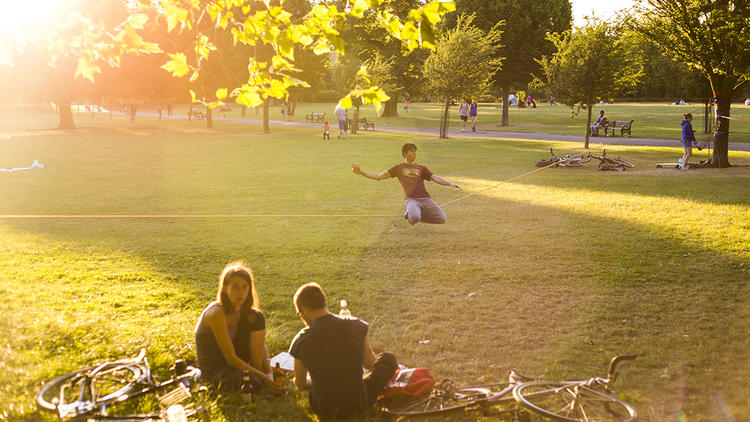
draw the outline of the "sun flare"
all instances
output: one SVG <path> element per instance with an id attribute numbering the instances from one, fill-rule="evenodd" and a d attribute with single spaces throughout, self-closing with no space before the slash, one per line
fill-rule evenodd
<path id="1" fill-rule="evenodd" d="M 18 0 L 0 0 L 0 36 L 5 37 L 11 35 L 17 35 L 21 34 L 28 35 L 39 29 L 44 28 L 56 18 L 61 15 L 70 4 L 68 0 L 36 0 L 29 2 Z"/>

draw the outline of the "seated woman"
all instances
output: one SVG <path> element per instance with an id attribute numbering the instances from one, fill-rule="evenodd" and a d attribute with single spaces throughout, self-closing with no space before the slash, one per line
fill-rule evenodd
<path id="1" fill-rule="evenodd" d="M 223 270 L 219 280 L 217 300 L 208 305 L 201 314 L 195 329 L 196 350 L 198 365 L 202 372 L 203 379 L 215 386 L 223 389 L 239 391 L 242 383 L 243 371 L 249 371 L 252 382 L 257 389 L 273 383 L 273 375 L 265 345 L 265 317 L 259 309 L 259 302 L 251 269 L 242 262 L 230 262 Z"/>

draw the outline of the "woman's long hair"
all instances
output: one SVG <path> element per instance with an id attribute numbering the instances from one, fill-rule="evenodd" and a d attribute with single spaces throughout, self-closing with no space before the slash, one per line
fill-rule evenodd
<path id="1" fill-rule="evenodd" d="M 240 307 L 241 313 L 246 314 L 253 309 L 260 310 L 259 299 L 255 287 L 252 269 L 242 261 L 234 261 L 227 264 L 223 270 L 219 278 L 219 284 L 218 288 L 217 299 L 221 304 L 226 314 L 230 314 L 235 311 L 234 306 L 229 298 L 226 290 L 232 277 L 237 276 L 245 280 L 249 285 L 249 295 Z"/>

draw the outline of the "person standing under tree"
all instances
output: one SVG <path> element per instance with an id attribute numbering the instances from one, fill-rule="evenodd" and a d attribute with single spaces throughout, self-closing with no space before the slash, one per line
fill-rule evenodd
<path id="1" fill-rule="evenodd" d="M 420 221 L 432 224 L 444 224 L 447 220 L 446 214 L 431 198 L 424 185 L 424 180 L 430 180 L 441 185 L 448 186 L 453 188 L 460 189 L 458 185 L 432 173 L 426 166 L 415 163 L 417 147 L 411 143 L 405 143 L 402 147 L 402 153 L 404 161 L 393 166 L 388 170 L 378 174 L 364 171 L 356 164 L 352 164 L 352 172 L 374 180 L 384 180 L 393 177 L 397 177 L 405 192 L 406 210 L 404 216 L 412 226 Z"/>
<path id="2" fill-rule="evenodd" d="M 682 135 L 681 139 L 682 145 L 684 149 L 684 153 L 682 159 L 682 163 L 679 169 L 687 171 L 689 167 L 689 160 L 692 154 L 692 146 L 695 141 L 695 137 L 691 122 L 693 117 L 691 113 L 684 114 L 684 119 L 681 123 L 682 129 Z"/>

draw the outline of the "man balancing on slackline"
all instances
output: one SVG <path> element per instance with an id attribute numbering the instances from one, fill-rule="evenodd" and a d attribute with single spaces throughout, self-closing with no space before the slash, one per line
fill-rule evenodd
<path id="1" fill-rule="evenodd" d="M 415 163 L 417 147 L 411 143 L 405 143 L 402 147 L 402 153 L 404 161 L 393 166 L 388 170 L 378 174 L 364 171 L 356 164 L 352 164 L 352 172 L 374 180 L 383 180 L 393 177 L 397 177 L 405 192 L 406 210 L 404 217 L 413 225 L 421 221 L 426 223 L 437 224 L 442 224 L 446 222 L 447 218 L 444 212 L 430 197 L 424 185 L 424 180 L 431 180 L 438 184 L 454 188 L 461 189 L 458 185 L 432 173 L 428 168 L 423 165 Z"/>

